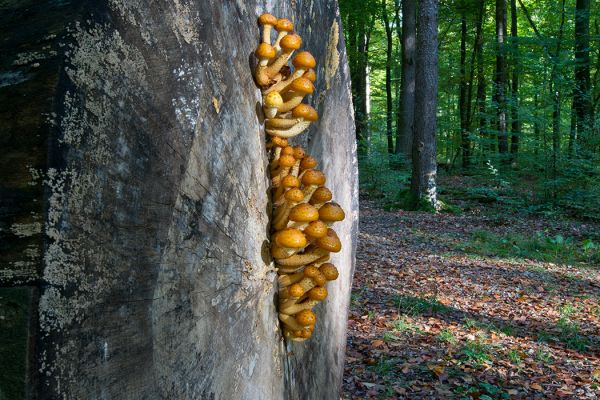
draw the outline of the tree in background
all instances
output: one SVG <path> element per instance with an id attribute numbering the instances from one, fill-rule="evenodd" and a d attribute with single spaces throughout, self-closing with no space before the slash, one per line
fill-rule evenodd
<path id="1" fill-rule="evenodd" d="M 417 28 L 417 48 L 416 53 L 417 61 L 415 83 L 416 88 L 415 97 L 414 138 L 412 148 L 412 174 L 410 190 L 412 207 L 423 206 L 438 209 L 436 178 L 437 169 L 436 156 L 437 152 L 436 141 L 436 125 L 438 78 L 438 30 L 437 22 L 438 4 L 437 0 L 422 0 L 419 5 L 419 18 Z"/>
<path id="2" fill-rule="evenodd" d="M 396 146 L 396 154 L 403 154 L 409 158 L 412 156 L 412 149 L 414 118 L 415 96 L 415 84 L 416 66 L 415 62 L 416 28 L 416 0 L 402 0 L 402 61 L 400 99 L 399 106 L 398 132 Z"/>

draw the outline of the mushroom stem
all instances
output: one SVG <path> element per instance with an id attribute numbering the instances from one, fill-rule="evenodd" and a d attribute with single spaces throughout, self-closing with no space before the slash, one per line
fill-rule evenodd
<path id="1" fill-rule="evenodd" d="M 318 300 L 308 300 L 301 303 L 298 303 L 290 305 L 286 307 L 282 306 L 280 307 L 279 311 L 284 314 L 293 315 L 303 310 L 306 310 L 314 308 L 320 301 Z"/>
<path id="2" fill-rule="evenodd" d="M 305 273 L 301 272 L 296 272 L 292 274 L 287 274 L 279 275 L 278 278 L 278 284 L 280 288 L 286 288 L 286 287 L 299 282 L 303 279 Z"/>
<path id="3" fill-rule="evenodd" d="M 316 247 L 318 248 L 313 248 L 308 252 L 300 254 L 296 254 L 288 258 L 276 259 L 276 263 L 280 266 L 289 267 L 300 267 L 311 263 L 315 261 L 324 256 L 329 255 L 329 251 Z"/>
<path id="4" fill-rule="evenodd" d="M 294 137 L 298 135 L 308 128 L 310 124 L 310 121 L 303 121 L 298 123 L 292 127 L 288 129 L 271 129 L 267 128 L 266 133 L 273 136 L 284 138 L 290 138 Z"/>
<path id="5" fill-rule="evenodd" d="M 304 326 L 299 324 L 295 317 L 287 314 L 279 313 L 278 315 L 281 322 L 290 330 L 295 331 L 299 331 L 304 329 L 310 326 L 311 325 L 306 325 Z"/>
<path id="6" fill-rule="evenodd" d="M 278 265 L 278 272 L 288 274 L 292 274 L 297 272 L 297 271 L 305 266 L 305 264 L 303 264 L 299 266 L 286 266 Z M 316 268 L 327 262 L 329 259 L 329 254 L 326 255 L 318 259 L 310 265 Z M 308 265 L 305 269 L 309 267 Z"/>

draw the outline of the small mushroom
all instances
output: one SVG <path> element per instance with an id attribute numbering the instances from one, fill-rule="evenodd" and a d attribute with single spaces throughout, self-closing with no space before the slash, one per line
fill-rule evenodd
<path id="1" fill-rule="evenodd" d="M 337 269 L 334 265 L 335 264 L 328 263 L 324 263 L 319 267 L 319 271 L 323 274 L 328 281 L 332 281 L 337 279 L 339 275 L 339 273 Z"/>
<path id="2" fill-rule="evenodd" d="M 331 229 L 329 229 L 327 235 L 316 240 L 314 245 L 312 245 L 306 249 L 303 253 L 294 255 L 290 257 L 281 259 L 275 258 L 278 265 L 290 267 L 306 265 L 311 263 L 324 256 L 329 254 L 331 252 L 339 252 L 341 249 L 341 243 L 336 233 Z"/>
<path id="3" fill-rule="evenodd" d="M 300 188 L 300 180 L 294 176 L 290 174 L 285 176 L 281 181 L 281 185 L 277 188 L 273 197 L 275 206 L 279 206 L 285 202 L 284 194 L 290 189 L 295 188 Z"/>
<path id="4" fill-rule="evenodd" d="M 292 120 L 297 122 L 289 128 L 285 129 L 269 128 L 270 120 L 267 120 L 267 127 L 266 131 L 268 135 L 284 138 L 291 138 L 301 133 L 309 127 L 310 123 L 318 120 L 318 114 L 314 108 L 305 104 L 299 104 L 292 110 Z M 274 118 L 278 121 L 284 118 Z M 279 125 L 283 127 L 283 124 Z"/>
<path id="5" fill-rule="evenodd" d="M 307 263 L 293 266 L 277 265 L 277 269 L 279 273 L 289 274 L 293 274 L 297 272 L 303 268 L 305 269 L 311 266 L 317 269 L 321 265 L 325 263 L 330 259 L 329 254 L 324 255 L 324 256 L 319 258 L 311 263 Z"/>
<path id="6" fill-rule="evenodd" d="M 288 34 L 288 33 L 293 31 L 294 27 L 293 23 L 289 19 L 281 18 L 277 20 L 275 26 L 275 30 L 279 33 L 276 40 L 274 46 L 274 47 L 278 53 L 282 49 L 279 45 L 282 38 Z"/>
<path id="7" fill-rule="evenodd" d="M 310 222 L 317 221 L 319 218 L 319 211 L 311 205 L 307 203 L 301 203 L 292 208 L 288 216 L 289 221 L 286 227 L 290 228 L 303 229 L 307 227 Z"/>
<path id="8" fill-rule="evenodd" d="M 271 247 L 271 253 L 274 258 L 287 258 L 300 251 L 308 244 L 305 236 L 299 229 L 289 228 L 277 232 L 273 237 L 273 243 Z"/>
<path id="9" fill-rule="evenodd" d="M 288 88 L 294 80 L 301 77 L 305 77 L 313 82 L 316 80 L 316 74 L 313 68 L 316 66 L 316 61 L 310 53 L 306 51 L 302 51 L 297 54 L 292 61 L 292 63 L 296 69 L 290 77 L 281 81 L 265 90 L 265 94 L 274 91 L 282 92 Z"/>
<path id="10" fill-rule="evenodd" d="M 292 33 L 286 35 L 280 42 L 281 49 L 281 53 L 277 59 L 271 64 L 267 67 L 265 73 L 270 79 L 274 78 L 287 63 L 289 59 L 295 50 L 299 49 L 302 43 L 301 37 L 296 34 Z"/>
<path id="11" fill-rule="evenodd" d="M 263 107 L 265 114 L 266 118 L 272 118 L 276 116 L 279 107 L 283 106 L 283 100 L 279 92 L 271 92 L 264 97 L 263 103 Z"/>
<path id="12" fill-rule="evenodd" d="M 270 45 L 266 43 L 261 43 L 258 47 L 255 53 L 259 60 L 259 64 L 257 65 L 255 73 L 255 77 L 256 81 L 259 86 L 268 86 L 271 82 L 271 77 L 267 74 L 268 62 L 276 56 L 276 52 L 274 48 Z"/>
<path id="13" fill-rule="evenodd" d="M 305 151 L 304 150 L 301 146 L 295 146 L 294 149 L 294 156 L 296 160 L 295 164 L 292 168 L 290 172 L 290 175 L 297 177 L 300 168 L 300 164 L 303 159 L 306 155 Z"/>
<path id="14" fill-rule="evenodd" d="M 328 293 L 325 287 L 316 287 L 307 292 L 308 299 L 300 303 L 293 304 L 285 307 L 284 306 L 280 307 L 279 312 L 284 314 L 293 315 L 298 313 L 304 310 L 310 310 L 320 302 L 324 300 L 327 297 Z"/>
<path id="15" fill-rule="evenodd" d="M 268 13 L 263 13 L 258 19 L 258 23 L 263 27 L 262 36 L 262 42 L 266 44 L 271 45 L 270 35 L 272 28 L 276 25 L 278 21 L 276 17 Z"/>
<path id="16" fill-rule="evenodd" d="M 279 187 L 281 179 L 287 175 L 295 163 L 295 158 L 290 155 L 284 155 L 282 154 L 278 161 L 278 167 L 272 171 L 272 187 L 275 188 Z"/>
<path id="17" fill-rule="evenodd" d="M 274 215 L 272 226 L 274 230 L 280 230 L 286 227 L 290 210 L 296 205 L 300 203 L 304 199 L 303 195 L 302 190 L 295 188 L 289 190 L 284 194 L 285 202 L 276 209 Z"/>
<path id="18" fill-rule="evenodd" d="M 305 172 L 301 180 L 302 184 L 304 185 L 303 189 L 304 197 L 304 202 L 308 202 L 315 191 L 319 187 L 324 185 L 326 181 L 325 175 L 319 170 L 312 169 Z"/>
<path id="19" fill-rule="evenodd" d="M 315 325 L 316 321 L 316 315 L 310 310 L 303 310 L 294 316 L 279 313 L 279 319 L 285 324 L 287 328 L 293 331 L 299 331 L 309 327 Z"/>
<path id="20" fill-rule="evenodd" d="M 332 195 L 331 191 L 327 188 L 323 186 L 324 187 L 318 187 L 313 193 L 310 199 L 310 204 L 312 204 L 315 208 L 320 209 L 322 206 L 324 204 L 332 199 Z"/>
<path id="21" fill-rule="evenodd" d="M 291 146 L 285 145 L 287 146 L 283 146 L 278 157 L 273 159 L 270 164 L 270 170 L 272 175 L 273 175 L 273 171 L 279 167 L 279 158 L 284 155 L 293 157 L 294 151 L 292 146 Z M 283 139 L 285 138 L 280 138 Z M 287 144 L 287 139 L 286 142 Z"/>
<path id="22" fill-rule="evenodd" d="M 308 79 L 303 77 L 298 78 L 293 80 L 289 87 L 287 92 L 283 93 L 282 96 L 284 98 L 284 102 L 278 109 L 280 113 L 284 113 L 292 110 L 302 102 L 302 100 L 305 96 L 314 92 L 314 86 L 312 82 Z"/>
<path id="23" fill-rule="evenodd" d="M 330 202 L 331 203 L 326 203 L 318 209 L 319 214 L 319 218 L 329 226 L 331 226 L 335 222 L 341 221 L 345 218 L 345 214 L 342 208 L 336 203 Z"/>
<path id="24" fill-rule="evenodd" d="M 316 220 L 309 223 L 303 230 L 303 232 L 307 238 L 309 243 L 313 243 L 317 239 L 326 236 L 327 232 L 328 232 L 328 228 L 327 224 L 320 220 Z"/>

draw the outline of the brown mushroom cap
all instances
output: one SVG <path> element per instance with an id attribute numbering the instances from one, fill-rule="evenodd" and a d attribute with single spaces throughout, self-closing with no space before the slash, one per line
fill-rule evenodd
<path id="1" fill-rule="evenodd" d="M 304 77 L 310 80 L 314 83 L 315 82 L 317 77 L 315 72 L 314 69 L 310 69 L 304 73 L 303 76 Z"/>
<path id="2" fill-rule="evenodd" d="M 280 107 L 283 103 L 283 100 L 281 96 L 278 92 L 269 92 L 264 98 L 264 106 L 267 107 L 272 108 L 276 108 Z"/>
<path id="3" fill-rule="evenodd" d="M 311 169 L 316 167 L 317 163 L 316 159 L 311 156 L 305 156 L 302 160 L 300 164 L 300 169 L 303 170 Z"/>
<path id="4" fill-rule="evenodd" d="M 260 16 L 259 15 L 258 21 L 260 25 L 271 25 L 275 26 L 276 25 L 278 21 L 276 17 L 268 13 L 265 13 Z"/>
<path id="5" fill-rule="evenodd" d="M 281 18 L 276 21 L 275 28 L 278 32 L 283 32 L 281 31 L 289 32 L 293 31 L 294 27 L 293 23 L 288 19 L 284 18 Z"/>
<path id="6" fill-rule="evenodd" d="M 293 188 L 289 190 L 284 195 L 285 199 L 291 202 L 298 202 L 303 200 L 304 196 L 303 191 L 297 188 Z"/>
<path id="7" fill-rule="evenodd" d="M 309 105 L 301 103 L 293 109 L 292 114 L 294 118 L 302 118 L 305 120 L 314 122 L 318 120 L 318 113 L 314 108 Z M 303 79 L 302 77 L 297 79 Z"/>
<path id="8" fill-rule="evenodd" d="M 297 54 L 292 61 L 295 68 L 302 69 L 313 69 L 316 65 L 316 61 L 310 52 L 306 51 L 302 51 Z"/>
<path id="9" fill-rule="evenodd" d="M 331 281 L 337 279 L 339 275 L 339 273 L 337 269 L 333 264 L 329 263 L 324 263 L 326 264 L 322 264 L 319 268 L 319 271 L 325 276 L 328 281 Z"/>
<path id="10" fill-rule="evenodd" d="M 317 246 L 327 251 L 334 252 L 339 252 L 341 249 L 341 243 L 337 235 L 333 229 L 329 229 L 326 236 L 323 237 L 316 240 Z"/>
<path id="11" fill-rule="evenodd" d="M 315 267 L 311 265 L 310 265 L 306 267 L 305 268 L 303 272 L 304 276 L 311 278 L 315 276 L 319 273 L 319 270 Z"/>
<path id="12" fill-rule="evenodd" d="M 298 160 L 300 160 L 304 158 L 306 154 L 304 150 L 301 146 L 295 146 L 294 149 L 294 157 Z"/>
<path id="13" fill-rule="evenodd" d="M 293 156 L 294 154 L 294 147 L 290 146 L 286 146 L 286 147 L 282 149 L 281 155 L 286 155 Z"/>
<path id="14" fill-rule="evenodd" d="M 288 188 L 296 187 L 296 188 L 300 186 L 300 181 L 295 176 L 291 175 L 286 175 L 281 181 L 281 185 Z"/>
<path id="15" fill-rule="evenodd" d="M 290 297 L 299 297 L 303 296 L 304 292 L 304 290 L 300 284 L 296 283 L 289 286 L 288 291 Z"/>
<path id="16" fill-rule="evenodd" d="M 305 326 L 310 325 L 314 325 L 316 322 L 316 316 L 312 310 L 301 310 L 295 317 L 296 321 L 301 325 Z"/>
<path id="17" fill-rule="evenodd" d="M 312 195 L 310 202 L 312 204 L 320 203 L 324 203 L 330 201 L 332 198 L 332 194 L 330 190 L 328 188 L 324 187 L 318 187 Z"/>
<path id="18" fill-rule="evenodd" d="M 308 79 L 303 77 L 300 77 L 293 80 L 289 88 L 295 92 L 298 93 L 306 94 L 310 94 L 314 92 L 314 86 L 312 82 Z"/>
<path id="19" fill-rule="evenodd" d="M 309 290 L 307 294 L 310 300 L 322 301 L 327 297 L 328 293 L 326 288 L 324 287 L 316 287 L 310 290 Z"/>
<path id="20" fill-rule="evenodd" d="M 325 176 L 321 171 L 315 170 L 307 170 L 303 176 L 302 179 L 302 183 L 305 185 L 315 185 L 320 186 L 324 185 L 324 184 L 326 180 Z"/>
<path id="21" fill-rule="evenodd" d="M 315 276 L 311 278 L 317 287 L 318 286 L 323 286 L 326 284 L 327 280 L 325 276 L 320 272 L 318 272 Z"/>
<path id="22" fill-rule="evenodd" d="M 278 162 L 280 167 L 289 167 L 291 168 L 295 163 L 295 159 L 293 156 L 285 154 L 282 154 L 280 157 Z"/>
<path id="23" fill-rule="evenodd" d="M 276 146 L 280 147 L 284 147 L 288 146 L 288 141 L 287 139 L 274 136 L 272 137 L 271 138 L 271 143 Z"/>
<path id="24" fill-rule="evenodd" d="M 274 241 L 277 246 L 288 248 L 301 248 L 305 247 L 307 243 L 305 235 L 301 231 L 297 229 L 292 228 L 288 228 L 277 232 L 274 236 Z"/>
<path id="25" fill-rule="evenodd" d="M 294 331 L 294 336 L 298 338 L 306 339 L 310 338 L 312 334 L 312 330 L 308 328 L 306 328 L 298 331 Z"/>
<path id="26" fill-rule="evenodd" d="M 282 38 L 280 42 L 280 46 L 284 49 L 291 50 L 296 50 L 300 48 L 302 43 L 302 40 L 300 36 L 294 33 L 290 34 L 289 34 Z"/>
<path id="27" fill-rule="evenodd" d="M 288 217 L 290 221 L 299 222 L 308 222 L 315 221 L 319 219 L 319 213 L 317 209 L 313 206 L 307 203 L 303 203 L 297 205 L 291 209 Z"/>
<path id="28" fill-rule="evenodd" d="M 317 220 L 312 222 L 307 226 L 303 229 L 304 234 L 310 237 L 315 239 L 323 237 L 327 234 L 328 227 L 323 221 Z"/>
<path id="29" fill-rule="evenodd" d="M 332 203 L 327 203 L 322 206 L 319 210 L 319 215 L 320 219 L 326 222 L 335 222 L 343 220 L 345 218 L 345 214 L 342 208 L 338 204 L 331 202 Z"/>
<path id="30" fill-rule="evenodd" d="M 269 59 L 273 58 L 276 56 L 276 52 L 275 48 L 270 45 L 266 43 L 260 43 L 258 47 L 255 52 L 256 56 L 262 59 L 266 58 Z"/>

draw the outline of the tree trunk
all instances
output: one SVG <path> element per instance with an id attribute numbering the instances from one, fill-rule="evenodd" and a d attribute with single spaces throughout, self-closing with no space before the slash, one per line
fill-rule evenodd
<path id="1" fill-rule="evenodd" d="M 422 0 L 419 5 L 419 19 L 417 37 L 417 63 L 415 85 L 417 89 L 415 95 L 415 134 L 413 144 L 413 167 L 410 191 L 414 207 L 423 205 L 437 209 L 438 207 L 436 181 L 437 164 L 436 159 L 436 122 L 438 79 L 438 53 L 437 30 L 437 18 L 438 0 Z"/>
<path id="2" fill-rule="evenodd" d="M 507 129 L 506 116 L 506 99 L 505 95 L 507 79 L 505 53 L 505 44 L 507 28 L 506 27 L 506 0 L 496 0 L 496 38 L 497 42 L 496 55 L 496 67 L 494 83 L 495 88 L 494 93 L 494 101 L 497 107 L 496 118 L 496 123 L 498 143 L 498 151 L 502 154 L 508 151 Z"/>
<path id="3" fill-rule="evenodd" d="M 1 225 L 14 228 L 0 233 L 16 251 L 2 265 L 2 284 L 27 291 L 31 322 L 30 355 L 29 374 L 24 385 L 32 399 L 339 399 L 344 360 L 346 322 L 357 227 L 357 173 L 349 75 L 336 1 L 296 1 L 291 5 L 265 6 L 265 2 L 188 2 L 154 1 L 126 2 L 114 1 L 66 2 L 11 10 L 0 15 L 1 53 L 14 59 L 25 47 L 45 56 L 14 67 L 22 80 L 1 89 L 16 101 L 12 114 L 0 114 L 2 124 L 16 138 L 29 124 L 36 130 L 3 148 L 2 165 L 12 165 L 0 173 L 3 192 L 13 193 L 12 200 L 2 196 Z M 319 161 L 335 199 L 346 211 L 346 221 L 335 226 L 345 248 L 333 257 L 341 276 L 329 286 L 329 299 L 316 310 L 318 320 L 313 338 L 304 343 L 284 343 L 280 334 L 274 300 L 277 278 L 269 254 L 269 201 L 265 135 L 256 109 L 262 98 L 252 78 L 259 33 L 255 18 L 264 11 L 293 20 L 306 48 L 319 60 L 315 95 L 307 101 L 319 111 L 320 119 L 299 142 Z M 32 65 L 41 64 L 34 74 Z"/>
<path id="4" fill-rule="evenodd" d="M 591 0 L 576 0 L 575 28 L 575 86 L 574 95 L 575 107 L 577 115 L 577 136 L 581 138 L 590 137 L 593 118 L 592 115 L 592 107 L 590 87 L 590 61 L 589 48 L 590 42 L 589 38 L 590 14 L 590 8 Z"/>
<path id="5" fill-rule="evenodd" d="M 519 58 L 518 35 L 517 15 L 516 0 L 510 0 L 511 14 L 511 39 L 513 48 L 512 57 L 512 86 L 511 95 L 512 99 L 511 104 L 511 154 L 515 157 L 518 152 L 519 146 L 519 137 L 521 133 L 521 126 L 519 116 Z"/>
<path id="6" fill-rule="evenodd" d="M 402 133 L 401 139 L 397 141 L 396 152 L 405 154 L 408 158 L 412 158 L 412 145 L 414 133 L 415 89 L 416 63 L 415 65 L 416 37 L 416 0 L 402 0 L 402 65 L 400 111 L 401 115 L 400 124 L 400 129 Z"/>
<path id="7" fill-rule="evenodd" d="M 484 0 L 479 0 L 479 12 L 476 36 L 477 68 L 477 87 L 476 104 L 479 117 L 479 135 L 483 143 L 483 152 L 485 153 L 489 152 L 487 129 L 486 128 L 486 110 L 485 106 L 486 98 L 486 85 L 484 69 L 483 46 L 483 21 L 485 17 L 485 4 Z"/>
<path id="8" fill-rule="evenodd" d="M 386 57 L 385 78 L 386 100 L 386 127 L 387 149 L 389 154 L 394 154 L 393 133 L 393 128 L 392 124 L 393 118 L 392 111 L 393 113 L 393 102 L 392 91 L 391 72 L 393 49 L 393 33 L 388 14 L 387 5 L 387 0 L 382 0 L 382 16 L 386 34 Z"/>
<path id="9" fill-rule="evenodd" d="M 461 140 L 462 166 L 464 168 L 468 167 L 470 156 L 470 143 L 468 125 L 468 117 L 467 117 L 469 105 L 467 101 L 467 85 L 466 62 L 466 48 L 467 30 L 466 11 L 463 6 L 461 13 L 461 30 L 460 53 L 460 66 L 459 111 L 460 122 Z"/>
<path id="10" fill-rule="evenodd" d="M 573 95 L 571 110 L 570 117 L 570 126 L 568 148 L 568 158 L 572 158 L 576 157 L 577 153 L 577 117 L 575 103 L 575 96 Z"/>

